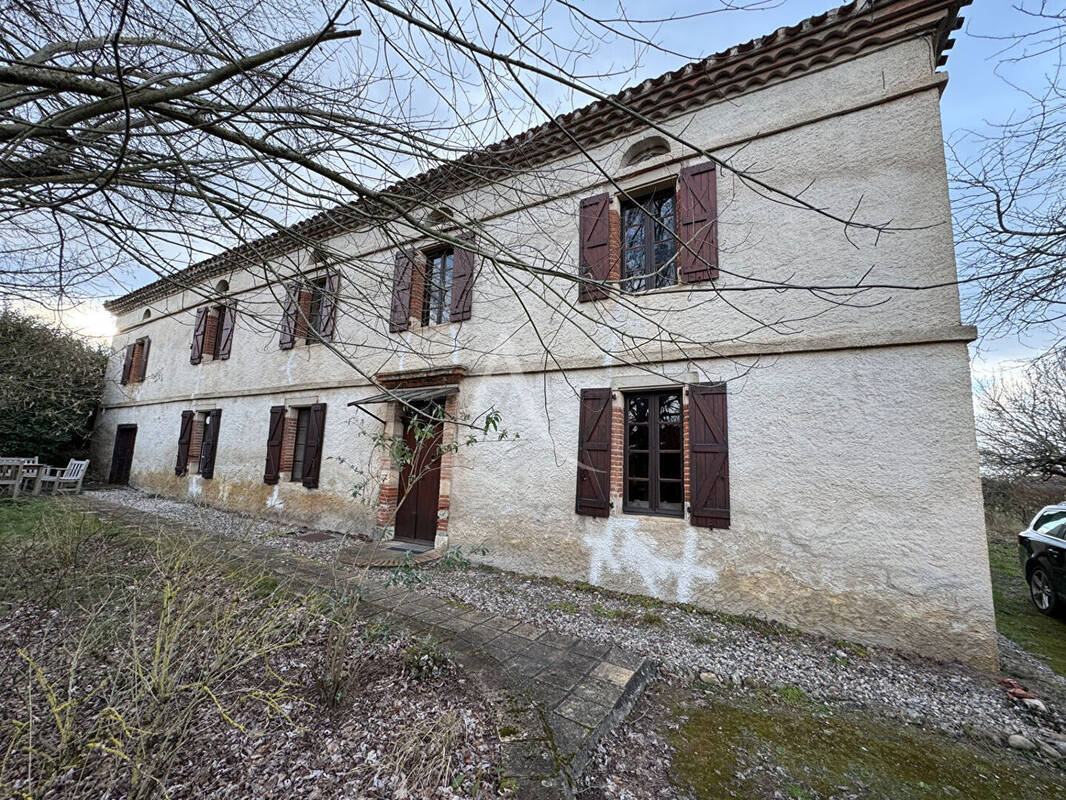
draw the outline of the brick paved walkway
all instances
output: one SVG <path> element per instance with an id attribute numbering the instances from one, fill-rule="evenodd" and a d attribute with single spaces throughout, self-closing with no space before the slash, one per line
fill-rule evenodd
<path id="1" fill-rule="evenodd" d="M 519 783 L 518 798 L 568 798 L 596 743 L 628 714 L 654 669 L 649 661 L 620 649 L 546 631 L 515 619 L 467 609 L 400 587 L 386 587 L 366 580 L 363 570 L 336 568 L 270 545 L 220 537 L 214 532 L 113 504 L 89 493 L 72 500 L 77 506 L 108 520 L 145 531 L 216 543 L 224 556 L 263 568 L 297 589 L 358 590 L 362 599 L 360 611 L 370 618 L 387 616 L 409 630 L 430 635 L 495 702 L 500 719 L 505 774 Z"/>

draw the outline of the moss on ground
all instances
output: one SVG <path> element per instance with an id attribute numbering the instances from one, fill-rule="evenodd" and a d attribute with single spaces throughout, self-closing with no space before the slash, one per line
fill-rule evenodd
<path id="1" fill-rule="evenodd" d="M 765 697 L 718 699 L 691 713 L 671 737 L 675 752 L 673 760 L 676 782 L 702 800 L 736 797 L 757 798 L 785 797 L 809 800 L 857 796 L 874 800 L 931 800 L 935 798 L 965 798 L 969 800 L 1012 800 L 1064 796 L 1066 779 L 1012 753 L 981 749 L 945 735 L 933 733 L 856 712 L 832 713 L 800 696 L 789 696 L 780 704 L 768 703 Z"/>
<path id="2" fill-rule="evenodd" d="M 1030 600 L 1028 588 L 1018 557 L 1016 532 L 994 523 L 988 526 L 988 543 L 996 621 L 999 632 L 1043 660 L 1059 674 L 1066 675 L 1066 624 L 1061 619 L 1044 616 L 1037 611 Z"/>

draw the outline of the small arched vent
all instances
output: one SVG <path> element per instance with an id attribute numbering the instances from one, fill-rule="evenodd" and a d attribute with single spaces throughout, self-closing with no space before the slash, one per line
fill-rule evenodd
<path id="1" fill-rule="evenodd" d="M 215 290 L 217 294 L 224 294 L 229 292 L 230 286 L 228 280 L 222 279 L 216 283 Z"/>
<path id="2" fill-rule="evenodd" d="M 151 310 L 147 308 L 146 308 L 142 314 L 142 318 L 143 320 L 147 320 L 151 318 Z"/>
<path id="3" fill-rule="evenodd" d="M 628 148 L 623 159 L 623 166 L 630 166 L 657 157 L 669 154 L 670 150 L 669 144 L 663 136 L 651 136 L 636 142 Z"/>
<path id="4" fill-rule="evenodd" d="M 443 205 L 438 208 L 430 211 L 426 216 L 425 223 L 428 227 L 442 227 L 451 224 L 455 224 L 451 221 L 455 218 L 455 210 L 448 206 Z"/>

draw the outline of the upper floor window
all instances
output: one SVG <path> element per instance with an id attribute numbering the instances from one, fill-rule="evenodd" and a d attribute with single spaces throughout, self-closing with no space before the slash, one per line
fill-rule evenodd
<path id="1" fill-rule="evenodd" d="M 150 337 L 142 337 L 127 346 L 125 353 L 121 383 L 124 384 L 142 382 L 146 379 L 150 342 Z"/>
<path id="2" fill-rule="evenodd" d="M 225 360 L 230 357 L 236 310 L 236 300 L 230 300 L 226 304 L 200 308 L 197 312 L 191 347 L 190 364 L 201 364 L 205 355 L 212 360 Z"/>
<path id="3" fill-rule="evenodd" d="M 453 287 L 454 268 L 454 252 L 451 248 L 430 253 L 426 257 L 424 274 L 425 278 L 423 293 L 422 316 L 422 325 L 435 325 L 449 322 Z"/>
<path id="4" fill-rule="evenodd" d="M 279 344 L 281 349 L 291 349 L 298 339 L 308 344 L 322 340 L 329 341 L 333 337 L 340 284 L 340 275 L 334 271 L 325 276 L 314 280 L 290 284 L 287 288 L 288 296 L 282 322 Z"/>
<path id="5" fill-rule="evenodd" d="M 628 292 L 637 292 L 677 284 L 677 261 L 676 198 L 674 188 L 665 189 L 637 197 L 623 204 L 621 221 L 622 253 L 621 277 L 623 289 Z"/>

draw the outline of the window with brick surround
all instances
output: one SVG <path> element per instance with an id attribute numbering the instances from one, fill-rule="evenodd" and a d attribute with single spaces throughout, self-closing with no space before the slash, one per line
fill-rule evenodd
<path id="1" fill-rule="evenodd" d="M 204 478 L 212 478 L 213 474 L 217 449 L 221 410 L 214 410 L 197 412 L 189 411 L 182 412 L 181 426 L 179 435 L 177 463 L 175 471 L 177 475 L 199 474 Z"/>
<path id="2" fill-rule="evenodd" d="M 621 276 L 623 289 L 629 293 L 675 285 L 677 281 L 677 254 L 676 201 L 675 188 L 671 187 L 623 201 L 621 212 Z"/>
<path id="3" fill-rule="evenodd" d="M 125 384 L 142 382 L 146 379 L 150 342 L 149 337 L 141 337 L 126 347 L 121 383 Z"/>
<path id="4" fill-rule="evenodd" d="M 628 513 L 649 514 L 681 517 L 684 509 L 682 396 L 680 389 L 672 391 L 625 394 L 625 423 L 624 494 L 623 510 Z"/>

